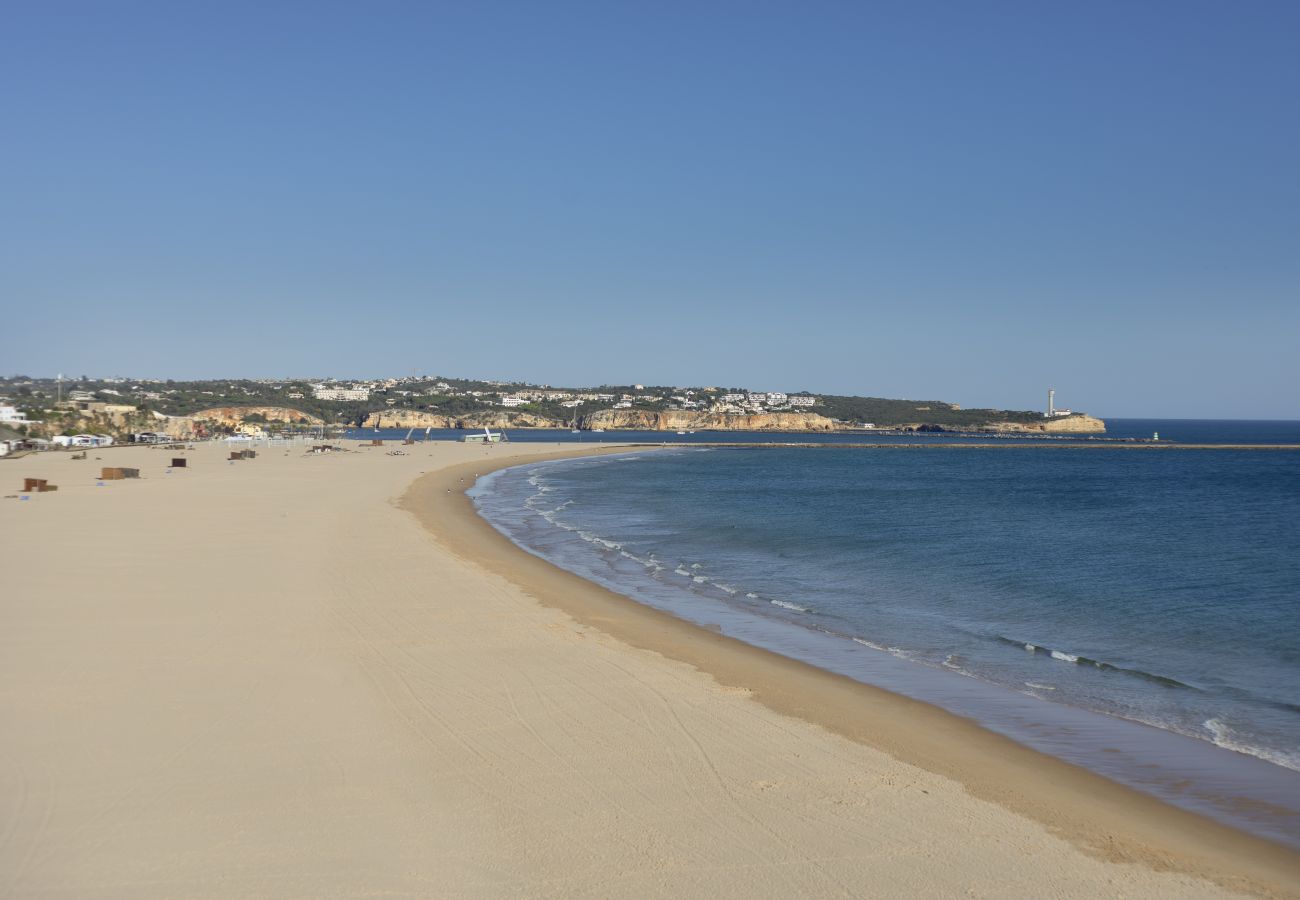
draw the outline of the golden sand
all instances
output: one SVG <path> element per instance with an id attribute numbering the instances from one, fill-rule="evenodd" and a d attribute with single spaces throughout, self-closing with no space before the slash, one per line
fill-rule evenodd
<path id="1" fill-rule="evenodd" d="M 433 443 L 390 457 L 391 445 L 317 457 L 274 449 L 232 464 L 219 446 L 189 452 L 190 468 L 164 474 L 171 451 L 128 448 L 0 461 L 0 494 L 12 493 L 28 475 L 59 484 L 58 492 L 0 501 L 0 895 L 89 897 L 262 896 L 796 897 L 803 896 L 1167 897 L 1300 894 L 1297 854 L 1170 807 L 985 732 L 957 717 L 740 644 L 627 601 L 520 551 L 475 516 L 462 492 L 479 472 L 559 451 L 544 444 L 483 446 Z M 138 466 L 143 478 L 94 484 L 100 466 Z"/>

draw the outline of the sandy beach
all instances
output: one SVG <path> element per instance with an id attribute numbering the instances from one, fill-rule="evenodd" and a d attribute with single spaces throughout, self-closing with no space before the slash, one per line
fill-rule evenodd
<path id="1" fill-rule="evenodd" d="M 754 897 L 1145 897 L 1300 896 L 1300 856 L 1026 749 L 946 713 L 735 642 L 626 600 L 518 550 L 476 515 L 463 491 L 492 468 L 575 451 L 546 444 L 357 447 L 344 454 L 305 455 L 302 448 L 260 448 L 257 459 L 228 462 L 226 446 L 198 446 L 185 469 L 166 470 L 173 451 L 125 447 L 0 461 L 0 494 L 15 494 L 24 477 L 49 478 L 58 492 L 0 500 L 0 735 L 0 895 L 18 897 L 296 897 L 303 896 Z M 100 466 L 139 467 L 142 478 L 95 484 Z"/>

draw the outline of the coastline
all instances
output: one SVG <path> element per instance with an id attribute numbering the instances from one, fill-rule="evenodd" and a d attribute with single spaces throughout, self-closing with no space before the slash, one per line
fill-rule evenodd
<path id="1" fill-rule="evenodd" d="M 521 464 L 498 459 L 490 465 L 465 466 L 423 476 L 403 495 L 402 504 L 448 549 L 523 588 L 532 598 L 632 647 L 657 653 L 707 674 L 725 688 L 741 690 L 758 703 L 961 784 L 969 794 L 1036 821 L 1082 850 L 1110 862 L 1135 863 L 1160 871 L 1175 871 L 1210 880 L 1230 889 L 1270 895 L 1300 895 L 1300 854 L 1266 839 L 1239 831 L 1003 737 L 953 713 L 739 641 L 637 602 L 526 552 L 480 516 L 466 493 L 477 476 Z M 609 446 L 536 457 L 531 462 L 628 451 Z"/>
<path id="2" fill-rule="evenodd" d="M 623 446 L 417 444 L 376 447 L 348 443 L 349 453 L 303 454 L 303 445 L 259 447 L 256 459 L 232 461 L 221 443 L 185 451 L 106 448 L 79 462 L 67 454 L 43 454 L 0 463 L 11 492 L 24 477 L 49 478 L 59 491 L 0 501 L 0 563 L 9 574 L 0 601 L 0 718 L 7 742 L 0 763 L 0 895 L 121 897 L 340 896 L 590 897 L 989 896 L 1227 897 L 1232 887 L 1264 896 L 1300 896 L 1295 855 L 1084 775 L 1074 790 L 1050 783 L 1067 770 L 941 711 L 765 654 L 600 590 L 523 552 L 479 518 L 462 492 L 477 472 L 558 456 L 627 452 Z M 138 465 L 141 478 L 96 484 L 103 465 Z M 1074 805 L 1039 820 L 1015 810 L 1034 800 Z M 982 756 L 994 756 L 959 779 L 938 773 Z M 165 471 L 175 455 L 188 457 L 188 468 Z"/>

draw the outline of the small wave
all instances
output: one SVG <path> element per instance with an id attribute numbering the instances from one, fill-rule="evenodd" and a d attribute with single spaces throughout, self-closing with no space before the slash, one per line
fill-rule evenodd
<path id="1" fill-rule="evenodd" d="M 1280 752 L 1246 743 L 1234 730 L 1220 719 L 1212 718 L 1204 721 L 1203 726 L 1210 734 L 1212 743 L 1220 747 L 1259 758 L 1277 765 L 1300 771 L 1300 755 Z"/>
<path id="2" fill-rule="evenodd" d="M 758 594 L 751 592 L 746 592 L 745 597 L 749 599 L 758 599 Z"/>
<path id="3" fill-rule="evenodd" d="M 794 611 L 805 613 L 811 612 L 811 609 L 791 602 L 775 599 L 768 601 L 773 605 Z"/>
<path id="4" fill-rule="evenodd" d="M 579 530 L 578 533 L 582 539 L 591 543 L 599 544 L 611 550 L 620 550 L 622 545 L 616 542 L 607 540 L 598 536 L 591 532 Z"/>
<path id="5" fill-rule="evenodd" d="M 1130 667 L 1116 665 L 1082 655 L 1048 647 L 995 634 L 995 639 L 1002 643 L 1022 649 L 1032 654 L 1043 653 L 1056 660 L 1083 666 L 1091 666 L 1101 671 L 1118 673 L 1149 681 L 1168 687 L 1192 690 L 1200 690 L 1194 686 L 1164 675 Z"/>
<path id="6" fill-rule="evenodd" d="M 1040 690 L 1053 691 L 1057 689 L 1054 686 L 1032 682 L 1025 682 L 1025 685 L 1031 689 Z"/>
<path id="7" fill-rule="evenodd" d="M 865 639 L 857 637 L 853 637 L 850 639 L 859 644 L 875 650 L 887 653 L 901 659 L 907 659 L 911 658 L 909 653 L 901 648 L 889 646 L 881 645 Z"/>
<path id="8" fill-rule="evenodd" d="M 692 578 L 693 582 L 698 583 L 705 583 L 709 581 L 709 578 L 706 576 L 699 576 L 697 575 Z"/>
<path id="9" fill-rule="evenodd" d="M 683 576 L 689 576 L 691 575 L 690 571 L 681 566 L 678 566 L 673 570 L 675 574 Z"/>
<path id="10" fill-rule="evenodd" d="M 738 593 L 738 589 L 726 584 L 719 583 L 715 583 L 716 587 L 725 592 L 732 595 Z"/>

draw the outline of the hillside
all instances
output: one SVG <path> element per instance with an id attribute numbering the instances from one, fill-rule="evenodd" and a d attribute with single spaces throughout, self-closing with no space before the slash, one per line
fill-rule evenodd
<path id="1" fill-rule="evenodd" d="M 1081 414 L 1048 419 L 1038 410 L 965 409 L 946 401 L 754 391 L 743 388 L 621 385 L 575 388 L 425 375 L 345 382 L 323 379 L 173 381 L 81 378 L 61 380 L 16 376 L 0 379 L 0 400 L 5 398 L 45 431 L 91 428 L 119 432 L 147 427 L 166 416 L 170 432 L 198 422 L 220 431 L 237 427 L 241 422 L 408 428 L 587 428 L 655 430 L 855 431 L 868 424 L 877 429 L 1052 433 L 1101 433 L 1106 429 L 1103 421 Z"/>

